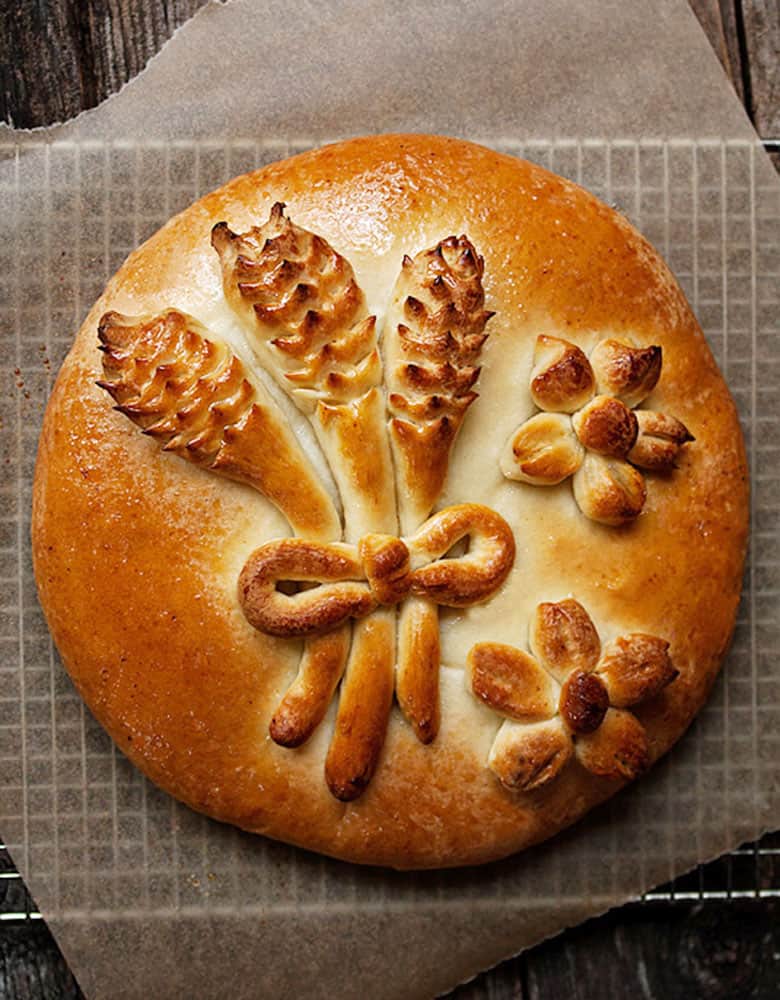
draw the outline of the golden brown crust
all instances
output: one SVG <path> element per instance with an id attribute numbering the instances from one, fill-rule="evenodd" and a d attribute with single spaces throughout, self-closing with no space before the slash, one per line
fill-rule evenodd
<path id="1" fill-rule="evenodd" d="M 746 465 L 734 406 L 683 295 L 656 254 L 618 215 L 576 187 L 535 166 L 454 140 L 416 136 L 377 136 L 315 151 L 233 182 L 177 217 L 130 258 L 89 316 L 56 383 L 41 439 L 33 518 L 35 568 L 43 606 L 67 668 L 95 715 L 150 778 L 192 807 L 240 826 L 351 860 L 414 867 L 486 862 L 547 837 L 614 792 L 626 778 L 599 778 L 569 760 L 538 798 L 506 789 L 486 764 L 496 733 L 524 723 L 503 720 L 472 697 L 459 674 L 475 641 L 500 639 L 521 646 L 536 604 L 572 594 L 588 609 L 604 638 L 640 633 L 662 637 L 680 674 L 659 696 L 637 708 L 647 747 L 627 738 L 612 746 L 610 773 L 629 774 L 663 754 L 681 734 L 705 699 L 729 640 L 740 588 L 747 519 Z M 275 201 L 288 201 L 290 214 L 352 261 L 372 314 L 388 301 L 402 258 L 454 232 L 466 232 L 485 258 L 485 289 L 494 316 L 483 352 L 479 402 L 472 406 L 451 460 L 445 502 L 475 501 L 501 511 L 518 537 L 518 564 L 490 605 L 442 619 L 441 728 L 437 740 L 423 748 L 400 712 L 392 711 L 380 765 L 362 799 L 347 805 L 335 801 L 322 780 L 332 712 L 303 746 L 292 752 L 262 738 L 284 691 L 298 671 L 300 643 L 266 637 L 246 624 L 237 604 L 236 579 L 248 552 L 288 530 L 258 493 L 166 455 L 112 408 L 107 394 L 92 384 L 102 375 L 95 331 L 104 312 L 153 315 L 173 305 L 216 330 L 225 314 L 221 277 L 208 233 L 223 218 L 238 232 L 263 222 Z M 528 391 L 534 342 L 541 331 L 577 343 L 586 354 L 606 335 L 663 349 L 663 368 L 650 408 L 675 415 L 697 438 L 680 450 L 674 474 L 650 479 L 646 505 L 634 522 L 620 529 L 601 527 L 580 515 L 567 486 L 542 491 L 502 479 L 496 463 L 503 443 L 533 411 Z M 604 733 L 614 707 L 594 735 L 575 738 L 577 752 Z M 567 733 L 558 716 L 549 722 L 565 755 Z M 352 533 L 350 543 L 372 530 L 400 534 L 395 524 Z"/>
<path id="2" fill-rule="evenodd" d="M 592 369 L 584 352 L 577 346 L 565 340 L 547 335 L 538 335 L 534 355 L 534 367 L 531 374 L 531 393 L 534 401 L 541 410 L 572 412 L 583 406 L 593 394 L 595 385 Z"/>

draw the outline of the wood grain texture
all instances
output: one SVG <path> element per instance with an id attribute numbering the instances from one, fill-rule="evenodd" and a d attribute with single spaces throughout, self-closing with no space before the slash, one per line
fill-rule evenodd
<path id="1" fill-rule="evenodd" d="M 778 953 L 780 901 L 741 900 L 726 906 L 714 904 L 632 905 L 571 930 L 451 993 L 450 1000 L 542 1000 L 640 997 L 644 1000 L 690 1000 L 705 997 L 710 1000 L 769 1000 L 777 997 L 780 980 L 780 957 Z"/>
<path id="2" fill-rule="evenodd" d="M 0 999 L 5 1000 L 84 1000 L 83 995 L 50 933 L 42 921 L 36 921 L 28 924 L 0 925 Z"/>
<path id="3" fill-rule="evenodd" d="M 566 933 L 485 974 L 450 995 L 455 1000 L 542 1000 L 635 997 L 664 1000 L 705 996 L 710 1000 L 735 997 L 762 1000 L 777 997 L 780 980 L 780 900 L 746 900 L 729 903 L 637 905 L 623 908 Z M 208 0 L 5 0 L 0 7 L 0 118 L 18 127 L 51 124 L 94 106 L 139 72 L 175 30 Z M 764 138 L 780 137 L 780 7 L 776 0 L 689 0 L 724 68 Z M 83 997 L 43 922 L 0 923 L 0 999 L 7 1000 L 76 1000 Z M 19 908 L 8 896 L 21 891 L 19 882 L 0 884 L 0 911 Z M 777 885 L 776 870 L 770 884 Z"/>
<path id="4" fill-rule="evenodd" d="M 725 71 L 741 100 L 744 100 L 743 67 L 737 28 L 737 6 L 740 0 L 688 0 L 688 1 Z"/>
<path id="5" fill-rule="evenodd" d="M 138 73 L 180 25 L 195 13 L 207 0 L 6 0 L 0 7 L 0 118 L 19 127 L 32 127 L 54 123 L 95 105 Z M 780 45 L 780 6 L 776 0 L 688 0 L 741 99 L 745 99 L 759 131 L 764 137 L 776 137 L 780 131 L 780 76 L 778 52 Z"/>
<path id="6" fill-rule="evenodd" d="M 780 139 L 780 3 L 776 0 L 742 0 L 742 29 L 747 57 L 748 89 L 747 95 L 748 109 L 760 135 L 765 138 Z"/>
<path id="7" fill-rule="evenodd" d="M 97 104 L 142 70 L 148 61 L 181 24 L 190 18 L 208 0 L 14 0 L 5 0 L 0 7 L 0 118 L 20 128 L 40 126 L 61 121 Z"/>

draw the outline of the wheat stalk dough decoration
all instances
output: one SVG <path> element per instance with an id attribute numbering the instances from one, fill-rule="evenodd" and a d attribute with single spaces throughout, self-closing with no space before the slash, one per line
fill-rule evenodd
<path id="1" fill-rule="evenodd" d="M 476 363 L 486 337 L 485 324 L 492 314 L 484 308 L 482 281 L 484 262 L 465 235 L 448 238 L 413 258 L 405 256 L 389 309 L 384 338 L 390 417 L 389 426 L 396 471 L 401 530 L 413 531 L 430 514 L 444 486 L 450 452 L 469 405 L 478 397 L 473 388 L 480 370 Z M 400 707 L 423 743 L 436 738 L 440 722 L 438 693 L 440 650 L 437 606 L 423 597 L 414 597 L 403 604 L 399 616 L 399 642 L 396 691 Z"/>
<path id="2" fill-rule="evenodd" d="M 408 561 L 422 546 L 393 546 L 398 528 L 395 481 L 387 427 L 375 317 L 369 315 L 349 262 L 320 237 L 291 222 L 278 202 L 264 225 L 239 236 L 222 223 L 213 228 L 212 241 L 221 259 L 226 296 L 245 322 L 252 343 L 268 369 L 311 421 L 338 485 L 344 509 L 345 541 L 373 548 L 373 564 L 393 562 L 395 575 L 408 573 Z M 388 323 L 386 340 L 390 370 L 390 408 L 395 414 L 389 425 L 400 476 L 398 487 L 403 532 L 417 530 L 437 500 L 446 474 L 447 455 L 466 409 L 476 395 L 469 391 L 479 371 L 464 366 L 475 357 L 485 337 L 481 331 L 489 314 L 482 310 L 481 262 L 466 238 L 449 238 L 415 260 L 405 257 L 396 297 L 402 297 L 408 325 Z M 341 690 L 336 726 L 326 763 L 326 779 L 335 797 L 348 800 L 360 794 L 374 772 L 384 739 L 395 686 L 400 704 L 422 741 L 432 741 L 438 728 L 438 633 L 436 605 L 413 593 L 402 610 L 396 681 L 396 610 L 372 604 L 371 615 L 355 623 L 349 662 Z M 241 591 L 250 622 L 269 630 L 258 614 L 258 565 L 242 574 Z M 296 559 L 285 553 L 292 579 L 306 580 L 305 565 L 318 554 L 298 547 Z M 479 513 L 474 507 L 468 524 L 461 525 L 437 557 L 478 526 Z M 350 564 L 320 568 L 334 580 L 359 574 L 354 558 Z M 323 601 L 322 593 L 297 600 L 298 609 Z M 504 551 L 515 551 L 510 533 L 504 532 Z M 384 605 L 406 595 L 384 594 Z M 326 627 L 318 617 L 305 631 Z M 408 361 L 399 362 L 396 336 Z M 495 578 L 502 580 L 512 562 L 505 557 L 506 566 Z M 468 599 L 485 600 L 488 592 Z"/>
<path id="3" fill-rule="evenodd" d="M 310 420 L 337 482 L 344 510 L 344 533 L 347 541 L 356 541 L 368 532 L 396 533 L 395 495 L 389 446 L 383 424 L 384 404 L 380 388 L 382 367 L 376 340 L 376 319 L 368 314 L 350 264 L 324 240 L 294 224 L 284 216 L 284 205 L 276 202 L 266 223 L 238 236 L 224 223 L 215 226 L 211 240 L 221 259 L 226 296 L 244 322 L 250 341 L 267 369 Z M 326 763 L 326 779 L 335 796 L 348 800 L 359 795 L 373 774 L 381 750 L 392 700 L 395 651 L 395 612 L 383 609 L 355 626 L 346 673 L 342 686 L 336 726 Z"/>
<path id="4" fill-rule="evenodd" d="M 168 451 L 209 470 L 254 487 L 271 501 L 287 519 L 292 529 L 306 538 L 325 541 L 341 532 L 338 512 L 283 417 L 262 386 L 226 346 L 209 337 L 209 332 L 197 320 L 172 309 L 157 316 L 131 319 L 112 312 L 103 316 L 98 333 L 105 377 L 97 383 L 114 397 L 118 408 Z M 271 721 L 271 737 L 284 746 L 297 746 L 304 742 L 324 716 L 342 672 L 349 638 L 346 628 L 307 641 L 297 677 Z"/>
<path id="5" fill-rule="evenodd" d="M 248 558 L 238 584 L 248 621 L 269 635 L 308 636 L 297 676 L 271 719 L 270 734 L 280 746 L 302 745 L 322 719 L 343 674 L 335 731 L 326 761 L 326 779 L 333 794 L 344 801 L 358 797 L 372 777 L 382 746 L 395 688 L 403 711 L 422 743 L 434 740 L 439 727 L 439 677 L 438 604 L 461 607 L 488 599 L 506 578 L 514 558 L 514 537 L 501 517 L 478 504 L 461 504 L 427 519 L 444 485 L 450 451 L 466 411 L 475 398 L 476 360 L 486 335 L 481 259 L 465 236 L 450 237 L 412 258 L 405 256 L 386 324 L 390 418 L 388 424 L 374 316 L 369 316 L 350 264 L 322 239 L 291 222 L 277 202 L 264 225 L 237 236 L 222 222 L 213 228 L 212 242 L 220 257 L 227 298 L 247 325 L 250 342 L 267 368 L 311 421 L 337 481 L 344 509 L 344 543 L 337 512 L 312 467 L 260 384 L 251 384 L 240 361 L 224 346 L 213 341 L 199 322 L 172 309 L 152 318 L 133 320 L 107 313 L 98 328 L 106 377 L 98 383 L 116 399 L 118 409 L 169 450 L 209 470 L 254 486 L 279 508 L 301 539 L 267 544 Z M 390 439 L 395 456 L 401 528 L 409 537 L 397 538 L 396 490 Z M 471 547 L 461 558 L 441 558 L 467 538 Z M 397 669 L 394 604 L 402 600 Z M 287 596 L 279 584 L 304 585 Z"/>

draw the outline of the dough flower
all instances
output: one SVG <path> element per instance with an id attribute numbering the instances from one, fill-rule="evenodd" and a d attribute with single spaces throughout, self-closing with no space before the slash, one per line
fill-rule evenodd
<path id="1" fill-rule="evenodd" d="M 574 757 L 589 771 L 601 777 L 631 781 L 650 765 L 647 734 L 642 724 L 629 709 L 656 696 L 679 675 L 669 657 L 667 641 L 641 632 L 622 635 L 602 647 L 596 628 L 586 610 L 574 599 L 538 605 L 530 630 L 531 654 L 513 646 L 489 642 L 476 644 L 468 654 L 467 681 L 476 698 L 505 717 L 491 748 L 487 764 L 506 788 L 528 792 L 550 783 Z"/>
<path id="2" fill-rule="evenodd" d="M 509 437 L 501 456 L 501 470 L 507 478 L 535 485 L 556 485 L 572 475 L 574 497 L 581 511 L 590 519 L 609 525 L 621 525 L 634 520 L 642 510 L 646 497 L 645 479 L 640 469 L 667 474 L 673 469 L 681 446 L 694 439 L 684 424 L 675 418 L 649 410 L 634 409 L 651 393 L 661 375 L 662 353 L 658 345 L 640 349 L 613 338 L 600 341 L 589 359 L 579 347 L 563 339 L 541 334 L 537 339 L 530 387 L 532 397 L 540 412 L 529 418 Z"/>

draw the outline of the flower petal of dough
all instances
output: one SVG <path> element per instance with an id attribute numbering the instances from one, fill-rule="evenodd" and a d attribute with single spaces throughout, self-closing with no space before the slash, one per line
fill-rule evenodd
<path id="1" fill-rule="evenodd" d="M 504 786 L 512 790 L 528 792 L 541 788 L 556 778 L 572 757 L 574 749 L 572 739 L 558 717 L 547 721 L 530 724 L 507 721 L 500 728 L 490 751 L 488 765 Z"/>
<path id="2" fill-rule="evenodd" d="M 597 776 L 619 779 L 634 779 L 647 769 L 649 762 L 649 751 L 646 731 L 637 718 L 630 712 L 609 708 L 600 727 L 592 733 L 577 737 L 575 750 L 577 758 L 583 766 Z"/>
<path id="3" fill-rule="evenodd" d="M 606 646 L 596 671 L 606 685 L 611 705 L 618 708 L 626 708 L 653 697 L 676 678 L 679 672 L 672 663 L 668 653 L 669 643 L 657 637 L 641 633 L 635 633 L 619 637 Z"/>
<path id="4" fill-rule="evenodd" d="M 625 524 L 635 519 L 642 510 L 646 497 L 646 487 L 642 474 L 627 462 L 614 458 L 608 458 L 592 452 L 586 452 L 582 465 L 573 477 L 573 489 L 576 502 L 585 516 L 600 523 L 615 526 Z"/>
<path id="5" fill-rule="evenodd" d="M 630 408 L 635 407 L 652 392 L 660 377 L 662 364 L 662 349 L 658 346 L 651 346 L 644 348 L 637 348 L 616 339 L 607 339 L 600 342 L 591 354 L 591 364 L 595 375 L 598 392 L 618 397 Z"/>
<path id="6" fill-rule="evenodd" d="M 674 417 L 648 410 L 638 410 L 635 414 L 637 419 L 639 432 L 636 441 L 628 454 L 628 460 L 635 465 L 656 472 L 670 472 L 675 466 L 677 457 L 681 447 L 694 439 L 684 424 Z"/>
<path id="7" fill-rule="evenodd" d="M 537 406 L 543 410 L 571 413 L 583 406 L 593 396 L 595 384 L 594 375 L 587 357 L 579 347 L 565 340 L 547 335 L 539 335 L 536 342 L 534 357 L 534 367 L 531 374 L 531 395 Z"/>
<path id="8" fill-rule="evenodd" d="M 522 721 L 536 721 L 550 718 L 555 714 L 558 697 L 558 686 L 550 675 L 526 652 L 509 645 L 488 642 L 476 644 L 469 653 L 467 663 L 467 677 L 474 695 L 495 711 Z"/>
<path id="9" fill-rule="evenodd" d="M 574 473 L 582 463 L 584 451 L 573 430 L 570 417 L 564 414 L 543 412 L 535 415 L 521 425 L 507 441 L 500 460 L 501 469 L 505 477 L 534 485 L 556 485 Z"/>
<path id="10" fill-rule="evenodd" d="M 569 674 L 576 670 L 587 672 L 594 669 L 598 661 L 601 649 L 598 634 L 590 617 L 581 604 L 572 598 L 555 603 L 548 602 L 538 605 L 530 627 L 530 648 L 540 663 L 558 680 L 563 682 Z"/>

